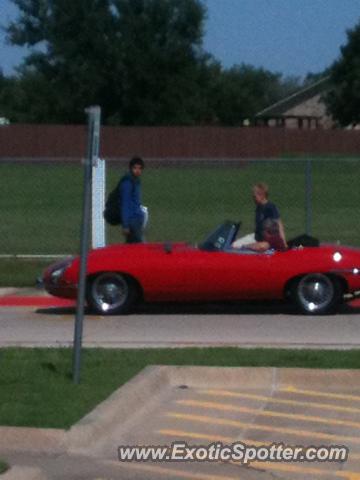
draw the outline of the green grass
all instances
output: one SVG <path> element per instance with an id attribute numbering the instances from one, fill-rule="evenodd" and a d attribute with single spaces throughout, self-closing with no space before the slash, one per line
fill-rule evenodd
<path id="1" fill-rule="evenodd" d="M 7 471 L 9 467 L 8 466 L 4 461 L 0 460 L 0 474 L 5 473 Z"/>
<path id="2" fill-rule="evenodd" d="M 91 410 L 114 391 L 148 365 L 162 364 L 167 365 L 239 366 L 259 366 L 313 368 L 337 368 L 356 369 L 360 368 L 360 351 L 330 351 L 263 349 L 211 348 L 122 350 L 84 349 L 82 357 L 81 384 L 73 385 L 71 372 L 72 366 L 72 349 L 29 349 L 7 348 L 0 350 L 0 356 L 2 367 L 0 374 L 0 425 L 68 428 Z"/>
<path id="3" fill-rule="evenodd" d="M 171 167 L 146 168 L 143 178 L 143 203 L 149 207 L 151 216 L 147 237 L 147 241 L 178 240 L 198 242 L 219 223 L 226 219 L 242 220 L 242 233 L 253 232 L 254 207 L 251 195 L 251 186 L 258 181 L 266 181 L 271 186 L 271 199 L 279 206 L 288 238 L 305 232 L 305 178 L 306 162 L 298 159 L 290 159 L 267 162 L 253 162 L 235 167 L 194 166 L 185 168 Z M 79 252 L 83 172 L 81 165 L 0 164 L 2 220 L 0 224 L 0 254 L 72 254 Z M 312 233 L 324 241 L 360 245 L 360 230 L 357 220 L 360 201 L 360 161 L 356 159 L 334 159 L 327 161 L 321 159 L 313 162 Z M 0 285 L 31 285 L 39 272 L 39 264 L 16 260 L 16 272 L 11 272 L 13 263 L 0 260 Z M 119 227 L 108 227 L 107 234 L 109 243 L 124 241 Z M 111 167 L 108 171 L 108 189 L 112 188 L 122 173 L 122 169 Z"/>
<path id="4" fill-rule="evenodd" d="M 12 286 L 16 287 L 29 286 L 34 286 L 37 278 L 53 260 L 45 259 L 46 260 L 16 259 L 0 259 L 0 286 Z"/>

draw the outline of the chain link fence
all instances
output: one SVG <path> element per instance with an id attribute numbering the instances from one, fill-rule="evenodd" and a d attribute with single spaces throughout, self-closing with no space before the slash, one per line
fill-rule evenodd
<path id="1" fill-rule="evenodd" d="M 360 195 L 358 185 L 360 172 L 358 159 L 319 160 L 311 159 L 284 159 L 241 162 L 218 162 L 215 167 L 204 164 L 187 167 L 164 167 L 144 173 L 144 202 L 149 204 L 152 220 L 148 234 L 149 239 L 164 240 L 183 239 L 189 241 L 200 239 L 218 223 L 226 219 L 240 220 L 242 224 L 242 234 L 254 231 L 254 205 L 251 193 L 252 186 L 259 181 L 266 182 L 270 188 L 270 198 L 279 207 L 288 238 L 306 232 L 318 237 L 321 241 L 360 245 L 360 233 L 356 220 Z"/>
<path id="2" fill-rule="evenodd" d="M 195 244 L 199 242 L 217 225 L 227 219 L 242 221 L 240 235 L 254 231 L 254 205 L 251 193 L 252 186 L 259 181 L 266 182 L 270 188 L 270 198 L 279 208 L 288 239 L 305 232 L 317 237 L 321 241 L 360 246 L 360 229 L 358 224 L 360 197 L 360 160 L 355 158 L 320 159 L 310 158 L 304 159 L 290 158 L 288 159 L 264 160 L 169 161 L 165 162 L 148 161 L 142 178 L 143 190 L 143 203 L 150 209 L 150 221 L 146 234 L 146 241 L 185 241 Z M 0 286 L 33 284 L 36 277 L 50 260 L 48 256 L 56 255 L 60 256 L 79 253 L 83 179 L 83 166 L 81 162 L 0 162 L 2 185 L 0 192 L 2 219 L 0 226 Z M 127 162 L 107 162 L 107 193 L 111 190 L 127 168 Z M 123 242 L 121 228 L 106 226 L 107 243 Z"/>
<path id="3" fill-rule="evenodd" d="M 270 186 L 270 199 L 279 207 L 288 238 L 307 231 L 324 242 L 337 242 L 343 244 L 360 245 L 360 229 L 358 224 L 360 197 L 360 161 L 356 159 L 292 159 L 240 161 L 186 161 L 160 162 L 148 161 L 142 178 L 143 190 L 143 203 L 150 208 L 150 222 L 146 235 L 147 241 L 173 241 L 182 240 L 194 243 L 198 242 L 218 224 L 227 219 L 242 221 L 241 234 L 251 233 L 254 228 L 254 205 L 251 194 L 252 186 L 261 180 Z M 27 162 L 0 162 L 2 220 L 0 226 L 0 253 L 3 259 L 5 255 L 56 255 L 77 253 L 79 249 L 83 179 L 83 165 L 79 162 Z M 126 170 L 126 163 L 107 162 L 107 192 L 111 189 Z M 123 242 L 121 227 L 107 227 L 107 243 Z"/>

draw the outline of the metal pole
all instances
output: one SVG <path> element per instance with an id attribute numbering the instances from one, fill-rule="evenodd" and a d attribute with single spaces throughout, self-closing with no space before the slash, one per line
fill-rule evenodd
<path id="1" fill-rule="evenodd" d="M 305 186 L 305 211 L 306 221 L 305 219 L 306 225 L 305 223 L 306 234 L 311 235 L 312 233 L 312 195 L 313 191 L 312 170 L 312 161 L 308 159 L 306 162 Z"/>
<path id="2" fill-rule="evenodd" d="M 91 204 L 92 218 L 91 224 L 92 226 L 92 240 L 91 242 L 92 248 L 104 247 L 106 243 L 105 234 L 105 221 L 103 216 L 103 212 L 105 208 L 106 175 L 106 167 L 105 160 L 98 158 L 97 157 L 95 165 L 92 166 L 92 200 Z"/>
<path id="3" fill-rule="evenodd" d="M 98 134 L 100 122 L 100 107 L 94 106 L 85 110 L 88 115 L 88 135 L 87 158 L 85 159 L 84 174 L 83 200 L 81 233 L 80 256 L 80 265 L 78 285 L 77 305 L 74 334 L 73 355 L 73 382 L 78 384 L 80 380 L 81 352 L 82 342 L 83 325 L 86 285 L 87 258 L 88 254 L 91 212 L 91 194 L 92 172 L 92 166 L 94 158 L 98 156 L 99 138 Z"/>

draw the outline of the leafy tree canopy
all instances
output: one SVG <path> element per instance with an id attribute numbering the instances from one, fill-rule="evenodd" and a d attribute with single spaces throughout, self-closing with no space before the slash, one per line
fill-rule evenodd
<path id="1" fill-rule="evenodd" d="M 243 65 L 224 70 L 215 59 L 204 51 L 202 45 L 207 10 L 201 0 L 12 0 L 19 9 L 19 17 L 6 28 L 10 44 L 29 47 L 31 52 L 17 70 L 17 75 L 0 84 L 0 109 L 13 121 L 80 123 L 84 122 L 84 109 L 91 104 L 101 104 L 104 123 L 131 125 L 180 124 L 184 125 L 214 123 L 233 125 L 239 124 L 242 118 L 248 117 L 285 95 L 296 82 L 265 70 Z"/>
<path id="2" fill-rule="evenodd" d="M 8 26 L 8 37 L 12 44 L 32 47 L 33 51 L 25 60 L 19 71 L 21 81 L 17 86 L 28 97 L 30 85 L 36 78 L 39 83 L 38 93 L 52 109 L 35 107 L 38 121 L 79 122 L 83 120 L 85 106 L 91 104 L 101 104 L 105 121 L 129 124 L 138 123 L 150 124 L 171 122 L 188 123 L 191 119 L 191 112 L 194 108 L 194 95 L 201 70 L 199 66 L 207 61 L 201 50 L 205 12 L 200 0 L 13 0 L 20 12 L 19 18 Z"/>
<path id="3" fill-rule="evenodd" d="M 278 73 L 273 73 L 262 68 L 256 68 L 250 65 L 242 64 L 223 71 L 219 81 L 217 93 L 214 98 L 215 105 L 214 108 L 218 116 L 218 123 L 229 125 L 237 125 L 242 124 L 244 120 L 253 118 L 257 112 L 268 106 L 291 93 L 299 87 L 298 79 L 294 78 L 282 79 L 282 75 Z"/>
<path id="4" fill-rule="evenodd" d="M 360 21 L 355 27 L 347 32 L 347 43 L 341 47 L 341 53 L 340 57 L 331 67 L 330 72 L 332 87 L 326 98 L 328 106 L 330 112 L 340 125 L 344 126 L 360 122 Z"/>

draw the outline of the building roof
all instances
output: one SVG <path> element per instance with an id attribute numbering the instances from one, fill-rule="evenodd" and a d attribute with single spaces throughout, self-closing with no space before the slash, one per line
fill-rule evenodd
<path id="1" fill-rule="evenodd" d="M 320 80 L 306 87 L 299 90 L 291 95 L 284 98 L 272 105 L 264 109 L 256 114 L 256 117 L 271 116 L 277 116 L 281 115 L 290 109 L 321 93 L 322 93 L 328 89 L 330 85 L 330 77 L 326 76 Z"/>

